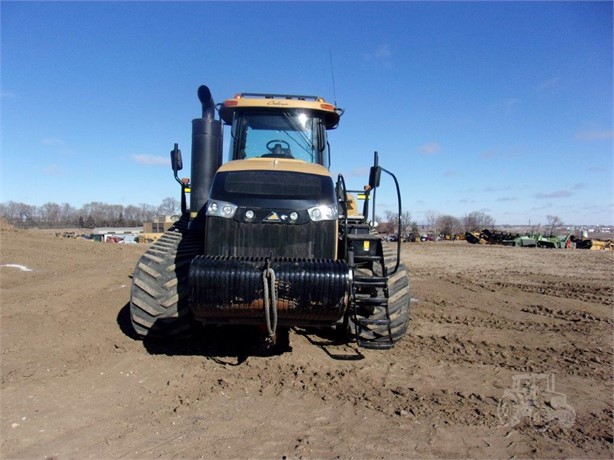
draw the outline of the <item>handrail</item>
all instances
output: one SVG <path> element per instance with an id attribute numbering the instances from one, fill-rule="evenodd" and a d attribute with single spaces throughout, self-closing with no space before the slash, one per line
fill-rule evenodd
<path id="1" fill-rule="evenodd" d="M 348 224 L 348 208 L 347 191 L 345 181 L 343 175 L 339 173 L 337 180 L 337 187 L 342 187 L 342 199 L 338 200 L 342 203 L 343 208 L 344 220 L 344 242 L 343 240 L 344 248 L 344 254 L 348 255 L 347 254 L 348 246 L 347 240 Z M 337 190 L 338 195 L 340 190 Z"/>
<path id="2" fill-rule="evenodd" d="M 380 166 L 381 171 L 385 172 L 390 175 L 393 179 L 395 183 L 397 193 L 398 207 L 398 218 L 397 241 L 397 258 L 395 267 L 393 271 L 389 275 L 395 274 L 397 271 L 400 263 L 401 243 L 401 235 L 402 221 L 401 215 L 402 209 L 400 189 L 396 176 L 391 172 Z"/>

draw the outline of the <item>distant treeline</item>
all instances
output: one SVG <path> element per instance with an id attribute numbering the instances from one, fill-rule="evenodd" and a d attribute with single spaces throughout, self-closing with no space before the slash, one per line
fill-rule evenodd
<path id="1" fill-rule="evenodd" d="M 100 202 L 92 202 L 84 205 L 80 208 L 76 208 L 67 203 L 60 204 L 51 202 L 38 206 L 30 205 L 25 203 L 12 201 L 0 203 L 0 216 L 7 222 L 16 227 L 23 228 L 37 227 L 42 228 L 64 228 L 73 227 L 84 228 L 107 227 L 132 227 L 141 226 L 146 222 L 151 222 L 157 215 L 174 215 L 180 213 L 180 207 L 177 200 L 169 197 L 164 199 L 158 207 L 148 204 L 130 205 L 126 206 L 109 204 Z"/>
<path id="2" fill-rule="evenodd" d="M 465 233 L 479 232 L 485 229 L 495 230 L 495 221 L 493 217 L 480 211 L 474 211 L 460 217 L 444 214 L 440 214 L 434 211 L 426 211 L 425 216 L 426 224 L 421 227 L 429 234 L 447 239 L 453 239 L 457 237 L 464 237 Z M 559 231 L 567 232 L 563 222 L 557 215 L 546 215 L 546 225 L 537 224 L 531 227 L 528 234 L 543 234 L 549 236 L 557 235 Z M 399 220 L 398 213 L 387 211 L 384 218 L 376 216 L 376 220 L 382 224 L 377 229 L 383 233 L 396 233 L 399 228 Z M 410 235 L 417 236 L 420 230 L 416 222 L 411 220 L 411 214 L 407 210 L 401 214 L 401 224 L 400 233 L 404 236 Z"/>
<path id="3" fill-rule="evenodd" d="M 445 214 L 439 214 L 434 211 L 428 211 L 425 216 L 426 220 L 426 225 L 424 225 L 429 233 L 436 236 L 451 237 L 469 232 L 479 231 L 485 228 L 494 228 L 495 222 L 491 216 L 479 211 L 474 211 L 459 218 L 457 217 Z M 383 233 L 397 233 L 399 221 L 398 213 L 387 211 L 383 219 L 376 216 L 376 220 L 380 223 L 378 230 Z M 419 236 L 419 228 L 416 222 L 411 220 L 411 215 L 408 211 L 404 211 L 401 215 L 401 226 L 400 233 L 404 236 L 410 235 Z"/>

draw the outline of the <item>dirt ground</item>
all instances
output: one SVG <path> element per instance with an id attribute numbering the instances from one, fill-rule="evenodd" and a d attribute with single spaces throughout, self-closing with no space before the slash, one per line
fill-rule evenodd
<path id="1" fill-rule="evenodd" d="M 335 345 L 326 334 L 300 330 L 291 331 L 291 351 L 270 358 L 255 355 L 249 330 L 205 329 L 206 336 L 182 342 L 162 343 L 136 341 L 129 325 L 127 306 L 132 272 L 145 246 L 95 243 L 54 237 L 50 232 L 14 230 L 4 225 L 0 236 L 1 366 L 1 458 L 393 458 L 472 457 L 479 458 L 543 457 L 613 458 L 613 356 L 614 252 L 510 248 L 446 242 L 403 244 L 403 258 L 411 272 L 413 305 L 409 335 L 389 351 L 368 351 L 349 345 Z M 555 375 L 555 388 L 514 386 L 513 380 L 537 381 L 539 374 Z M 508 415 L 524 410 L 516 420 Z"/>

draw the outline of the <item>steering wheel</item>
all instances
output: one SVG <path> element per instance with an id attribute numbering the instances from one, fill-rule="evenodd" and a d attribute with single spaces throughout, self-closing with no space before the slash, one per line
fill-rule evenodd
<path id="1" fill-rule="evenodd" d="M 276 139 L 268 141 L 265 147 L 272 153 L 278 153 L 276 152 L 275 151 L 275 144 L 283 144 L 282 148 L 287 152 L 291 151 L 290 150 L 290 146 L 288 142 L 284 140 Z"/>

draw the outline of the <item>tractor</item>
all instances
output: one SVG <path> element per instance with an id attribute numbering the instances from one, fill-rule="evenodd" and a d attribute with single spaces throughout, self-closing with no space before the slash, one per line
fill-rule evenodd
<path id="1" fill-rule="evenodd" d="M 192 121 L 191 178 L 179 178 L 178 172 L 184 167 L 181 152 L 176 143 L 170 154 L 172 171 L 181 188 L 181 217 L 141 257 L 135 268 L 131 290 L 130 315 L 135 332 L 144 339 L 165 339 L 191 335 L 195 324 L 255 326 L 260 331 L 263 345 L 272 348 L 287 341 L 289 329 L 299 327 L 333 330 L 343 340 L 368 348 L 389 349 L 407 333 L 410 308 L 409 277 L 405 266 L 400 260 L 400 235 L 395 249 L 382 240 L 373 227 L 376 192 L 383 174 L 390 175 L 396 187 L 399 217 L 402 211 L 398 181 L 393 173 L 380 166 L 376 151 L 365 190 L 348 190 L 341 174 L 334 180 L 329 169 L 332 154 L 326 133 L 338 126 L 343 110 L 319 97 L 281 94 L 240 93 L 216 106 L 207 86 L 202 85 L 197 91 L 203 114 Z M 222 160 L 224 127 L 231 135 L 228 162 Z M 362 210 L 357 200 L 363 200 Z"/>

